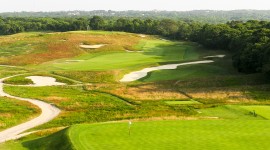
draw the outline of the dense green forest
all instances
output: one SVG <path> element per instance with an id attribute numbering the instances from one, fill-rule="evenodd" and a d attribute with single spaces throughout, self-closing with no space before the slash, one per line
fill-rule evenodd
<path id="1" fill-rule="evenodd" d="M 4 17 L 0 18 L 0 34 L 3 35 L 13 34 L 26 31 L 60 31 L 83 30 L 96 30 L 119 31 L 148 34 L 159 35 L 175 40 L 187 40 L 199 43 L 208 48 L 217 49 L 222 49 L 227 50 L 234 54 L 233 59 L 234 65 L 240 72 L 249 73 L 264 72 L 270 75 L 270 22 L 266 21 L 262 21 L 250 20 L 245 22 L 243 21 L 231 21 L 226 23 L 214 24 L 201 23 L 196 21 L 184 20 L 162 19 L 151 19 L 129 18 L 102 17 L 98 16 L 94 16 L 90 18 L 85 17 L 77 18 L 65 17 L 59 18 L 43 17 L 39 18 L 35 17 Z"/>

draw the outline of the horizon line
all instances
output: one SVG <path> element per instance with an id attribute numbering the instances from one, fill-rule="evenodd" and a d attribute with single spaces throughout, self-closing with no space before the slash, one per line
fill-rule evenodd
<path id="1" fill-rule="evenodd" d="M 165 12 L 183 12 L 200 11 L 228 11 L 226 12 L 231 11 L 270 11 L 270 9 L 233 9 L 229 10 L 215 9 L 201 9 L 185 10 L 161 10 L 157 9 L 149 10 L 134 10 L 136 9 L 132 10 L 133 9 L 129 10 L 116 10 L 106 9 L 108 10 L 104 9 L 98 9 L 94 10 L 63 10 L 47 11 L 29 11 L 25 10 L 17 11 L 12 11 L 0 12 L 1 13 L 17 13 L 28 12 L 32 13 L 45 12 L 52 12 L 50 13 L 57 12 L 68 12 L 81 11 L 85 12 L 100 11 L 106 11 L 123 12 L 132 11 L 147 12 L 158 11 L 163 12 L 167 11 Z"/>

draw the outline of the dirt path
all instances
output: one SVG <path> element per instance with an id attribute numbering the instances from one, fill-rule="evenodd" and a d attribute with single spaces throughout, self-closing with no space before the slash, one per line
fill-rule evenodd
<path id="1" fill-rule="evenodd" d="M 179 66 L 190 65 L 195 64 L 199 64 L 212 63 L 215 61 L 209 60 L 204 60 L 202 61 L 197 61 L 184 63 L 176 64 L 171 64 L 159 66 L 156 67 L 146 68 L 139 71 L 132 72 L 124 76 L 120 81 L 121 82 L 129 82 L 137 80 L 142 78 L 146 76 L 147 76 L 148 73 L 156 70 L 172 69 L 176 69 Z"/>
<path id="2" fill-rule="evenodd" d="M 5 141 L 18 138 L 18 135 L 27 130 L 35 127 L 48 122 L 56 117 L 60 112 L 61 111 L 57 108 L 49 104 L 38 100 L 26 98 L 24 98 L 13 96 L 8 94 L 3 91 L 3 82 L 4 80 L 15 76 L 10 76 L 12 77 L 8 77 L 0 79 L 0 96 L 3 96 L 19 100 L 26 101 L 27 101 L 39 107 L 42 111 L 41 115 L 29 121 L 16 126 L 12 127 L 1 132 L 0 133 L 0 143 L 5 142 Z"/>

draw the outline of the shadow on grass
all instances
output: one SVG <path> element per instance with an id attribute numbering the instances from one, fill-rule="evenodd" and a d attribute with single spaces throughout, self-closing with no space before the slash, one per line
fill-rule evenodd
<path id="1" fill-rule="evenodd" d="M 67 128 L 60 131 L 45 137 L 39 138 L 34 140 L 23 142 L 22 144 L 25 148 L 33 150 L 42 150 L 40 149 L 47 150 L 74 150 L 74 148 L 67 134 L 68 134 L 68 128 Z"/>

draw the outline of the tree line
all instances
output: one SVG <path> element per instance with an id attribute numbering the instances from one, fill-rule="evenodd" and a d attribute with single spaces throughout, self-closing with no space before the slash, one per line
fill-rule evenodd
<path id="1" fill-rule="evenodd" d="M 124 18 L 104 17 L 94 16 L 90 18 L 83 17 L 81 18 L 56 18 L 44 17 L 40 18 L 24 17 L 14 17 L 0 18 L 0 34 L 3 35 L 12 34 L 27 31 L 60 31 L 83 30 L 89 29 L 94 30 L 121 31 L 136 33 L 159 35 L 175 40 L 186 40 L 200 43 L 202 45 L 208 48 L 217 49 L 223 49 L 229 51 L 234 54 L 233 58 L 233 64 L 240 72 L 249 73 L 264 72 L 270 75 L 270 22 L 266 21 L 262 21 L 252 20 L 244 22 L 242 21 L 232 21 L 220 24 L 207 24 L 189 20 L 155 19 Z"/>
<path id="2" fill-rule="evenodd" d="M 251 20 L 270 20 L 270 10 L 233 10 L 229 11 L 205 10 L 181 11 L 161 11 L 157 10 L 147 11 L 141 11 L 131 10 L 125 11 L 101 10 L 85 11 L 81 11 L 75 10 L 77 11 L 68 11 L 46 12 L 10 12 L 0 13 L 0 16 L 7 17 L 48 17 L 59 18 L 68 17 L 72 18 L 83 17 L 91 17 L 95 16 L 110 17 L 118 17 L 138 18 L 143 19 L 147 18 L 158 19 L 166 19 L 180 20 L 178 19 L 185 20 L 192 20 L 200 22 L 209 23 L 226 23 L 227 21 L 238 20 L 244 21 Z"/>

